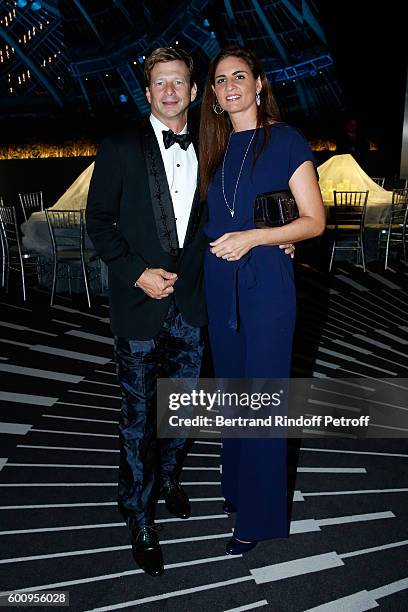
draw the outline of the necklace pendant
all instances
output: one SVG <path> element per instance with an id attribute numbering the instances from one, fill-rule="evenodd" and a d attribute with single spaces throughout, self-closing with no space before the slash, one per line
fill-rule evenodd
<path id="1" fill-rule="evenodd" d="M 233 218 L 234 216 L 235 211 L 234 210 L 230 210 L 231 217 Z"/>

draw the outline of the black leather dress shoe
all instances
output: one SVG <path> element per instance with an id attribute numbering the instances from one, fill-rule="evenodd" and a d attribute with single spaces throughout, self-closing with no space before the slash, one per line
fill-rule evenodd
<path id="1" fill-rule="evenodd" d="M 152 525 L 143 525 L 138 527 L 134 527 L 131 532 L 131 540 L 133 556 L 137 564 L 148 574 L 152 576 L 157 576 L 163 574 L 164 570 L 164 565 L 161 547 L 157 535 L 156 528 Z"/>
<path id="2" fill-rule="evenodd" d="M 162 492 L 167 510 L 173 515 L 179 518 L 188 519 L 191 515 L 191 509 L 189 499 L 186 493 L 177 480 L 173 479 L 166 479 L 162 486 Z"/>
<path id="3" fill-rule="evenodd" d="M 236 512 L 236 508 L 233 503 L 227 500 L 225 500 L 223 504 L 223 512 L 229 515 L 235 512 Z"/>

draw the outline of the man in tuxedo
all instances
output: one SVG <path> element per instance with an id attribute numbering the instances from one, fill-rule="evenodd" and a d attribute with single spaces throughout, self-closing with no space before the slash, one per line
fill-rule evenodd
<path id="1" fill-rule="evenodd" d="M 146 95 L 151 107 L 150 117 L 103 141 L 99 147 L 89 191 L 86 213 L 87 230 L 97 252 L 108 267 L 111 326 L 114 337 L 118 378 L 122 393 L 122 407 L 119 425 L 120 457 L 118 505 L 130 530 L 133 555 L 139 566 L 152 576 L 163 573 L 163 558 L 154 523 L 156 502 L 161 492 L 170 514 L 186 519 L 190 516 L 189 498 L 178 481 L 183 461 L 190 445 L 185 439 L 156 439 L 156 385 L 158 377 L 168 378 L 177 377 L 194 378 L 199 377 L 203 347 L 200 328 L 207 323 L 203 289 L 203 255 L 208 242 L 203 232 L 205 209 L 199 203 L 197 191 L 197 157 L 191 134 L 187 130 L 188 105 L 196 98 L 197 88 L 192 79 L 192 58 L 180 49 L 162 48 L 154 51 L 145 61 Z"/>

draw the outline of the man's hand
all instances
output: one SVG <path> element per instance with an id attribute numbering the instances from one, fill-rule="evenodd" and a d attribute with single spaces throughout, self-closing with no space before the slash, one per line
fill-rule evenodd
<path id="1" fill-rule="evenodd" d="M 161 299 L 167 297 L 175 291 L 173 286 L 177 279 L 177 274 L 168 272 L 163 269 L 159 268 L 157 269 L 146 269 L 136 281 L 135 286 L 143 290 L 147 295 L 153 299 Z"/>
<path id="2" fill-rule="evenodd" d="M 279 245 L 279 246 L 280 249 L 284 249 L 285 254 L 290 255 L 292 259 L 294 258 L 295 254 L 295 245 L 291 243 L 287 244 Z"/>

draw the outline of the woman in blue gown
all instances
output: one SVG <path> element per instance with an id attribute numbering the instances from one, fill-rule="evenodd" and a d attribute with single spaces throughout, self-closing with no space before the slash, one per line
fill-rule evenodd
<path id="1" fill-rule="evenodd" d="M 216 378 L 288 378 L 290 373 L 292 342 L 296 313 L 296 299 L 291 258 L 286 256 L 278 245 L 296 242 L 322 234 L 324 227 L 324 210 L 310 147 L 303 135 L 294 128 L 280 121 L 277 107 L 268 82 L 260 63 L 251 51 L 239 48 L 221 50 L 211 63 L 201 111 L 200 157 L 201 196 L 208 201 L 209 218 L 206 229 L 210 244 L 205 256 L 205 284 L 209 323 L 209 333 Z M 228 554 L 241 554 L 251 549 L 261 540 L 289 536 L 286 493 L 286 438 L 253 439 L 235 438 L 223 441 L 222 486 L 226 511 L 236 511 L 234 536 L 227 545 Z M 299 209 L 299 218 L 288 225 L 277 228 L 254 229 L 253 204 L 257 194 L 288 189 L 292 191 Z"/>

